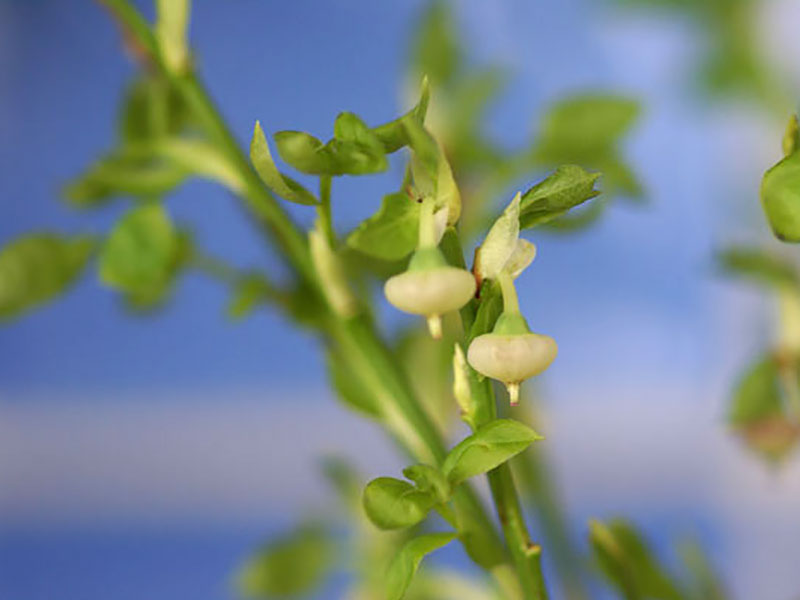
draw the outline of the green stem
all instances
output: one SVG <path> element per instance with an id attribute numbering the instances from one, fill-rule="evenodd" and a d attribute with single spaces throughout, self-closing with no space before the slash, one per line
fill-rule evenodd
<path id="1" fill-rule="evenodd" d="M 497 278 L 500 285 L 503 299 L 504 313 L 509 314 L 520 314 L 518 297 L 513 279 L 509 273 L 501 272 Z"/>
<path id="2" fill-rule="evenodd" d="M 321 219 L 323 231 L 327 237 L 330 248 L 336 248 L 337 244 L 336 235 L 333 225 L 332 219 L 331 202 L 331 197 L 332 177 L 328 175 L 322 175 L 319 182 L 320 202 L 317 209 L 319 218 Z"/>
<path id="3" fill-rule="evenodd" d="M 506 463 L 489 472 L 487 475 L 492 496 L 506 541 L 514 561 L 525 600 L 547 600 L 548 596 L 544 580 L 541 563 L 541 547 L 531 541 L 523 515 L 510 466 Z M 486 408 L 478 413 L 491 415 L 487 422 L 496 419 L 496 407 L 494 395 L 490 379 L 485 379 L 472 387 L 477 402 Z M 476 428 L 486 423 L 478 422 Z M 473 372 L 473 376 L 477 379 L 477 374 Z"/>
<path id="4" fill-rule="evenodd" d="M 434 204 L 433 199 L 425 198 L 422 202 L 420 209 L 418 241 L 418 246 L 420 249 L 425 248 L 432 248 L 436 246 L 436 236 L 434 216 Z"/>

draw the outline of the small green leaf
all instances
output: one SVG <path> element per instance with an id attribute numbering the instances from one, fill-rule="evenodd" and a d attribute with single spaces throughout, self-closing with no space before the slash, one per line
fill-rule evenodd
<path id="1" fill-rule="evenodd" d="M 343 174 L 367 174 L 385 171 L 388 167 L 388 162 L 385 156 L 383 145 L 380 140 L 366 125 L 359 117 L 352 113 L 345 112 L 338 115 L 334 125 L 334 138 L 328 145 L 329 149 L 333 152 L 338 169 Z"/>
<path id="2" fill-rule="evenodd" d="M 520 210 L 520 225 L 522 229 L 530 228 L 549 221 L 566 213 L 572 208 L 581 204 L 588 200 L 597 196 L 600 192 L 593 187 L 600 176 L 600 173 L 591 173 L 578 166 L 572 165 L 558 167 L 555 172 L 542 181 L 531 188 L 523 194 Z"/>
<path id="3" fill-rule="evenodd" d="M 403 193 L 394 193 L 384 197 L 380 209 L 372 216 L 360 224 L 347 238 L 347 245 L 363 253 L 383 260 L 392 261 L 401 259 L 411 253 L 416 248 L 418 237 L 420 205 Z"/>
<path id="4" fill-rule="evenodd" d="M 48 233 L 38 233 L 15 239 L 0 250 L 0 320 L 4 320 L 14 318 L 35 307 L 51 300 L 67 290 L 83 271 L 95 246 L 94 240 L 87 236 L 69 237 Z"/>
<path id="5" fill-rule="evenodd" d="M 744 425 L 782 414 L 782 404 L 778 364 L 772 356 L 763 356 L 750 365 L 737 384 L 732 403 L 729 408 L 728 421 L 733 425 Z"/>
<path id="6" fill-rule="evenodd" d="M 181 249 L 179 237 L 163 207 L 158 203 L 152 202 L 137 207 L 128 212 L 116 225 L 103 245 L 99 259 L 100 278 L 106 284 L 140 298 L 147 298 L 162 289 L 171 278 Z"/>
<path id="7" fill-rule="evenodd" d="M 689 573 L 692 590 L 690 598 L 694 600 L 727 600 L 729 596 L 721 579 L 708 556 L 701 546 L 694 540 L 681 545 L 680 552 L 681 558 Z"/>
<path id="8" fill-rule="evenodd" d="M 315 525 L 308 525 L 287 536 L 270 543 L 244 564 L 236 578 L 237 588 L 241 596 L 248 598 L 292 597 L 306 595 L 317 589 L 331 570 L 334 562 L 335 550 L 332 540 L 326 531 Z"/>
<path id="9" fill-rule="evenodd" d="M 411 164 L 415 187 L 421 195 L 430 197 L 435 195 L 437 180 L 439 176 L 439 146 L 433 137 L 418 120 L 406 119 L 403 124 L 408 138 L 408 144 L 413 152 Z"/>
<path id="10" fill-rule="evenodd" d="M 367 516 L 378 527 L 382 529 L 396 529 L 410 527 L 422 521 L 437 502 L 436 497 L 430 492 L 423 491 L 402 480 L 386 477 L 380 477 L 369 482 L 364 491 L 363 498 L 363 503 Z"/>
<path id="11" fill-rule="evenodd" d="M 406 543 L 400 550 L 390 565 L 386 576 L 387 584 L 387 600 L 402 600 L 423 558 L 428 554 L 444 546 L 456 538 L 456 533 L 431 533 L 416 537 Z"/>
<path id="12" fill-rule="evenodd" d="M 332 157 L 320 140 L 304 132 L 287 130 L 275 133 L 274 138 L 279 154 L 283 160 L 299 171 L 310 174 L 321 175 L 332 174 L 336 171 Z"/>
<path id="13" fill-rule="evenodd" d="M 415 483 L 418 489 L 424 492 L 430 492 L 435 496 L 439 503 L 444 503 L 448 501 L 452 494 L 452 489 L 448 481 L 439 469 L 430 465 L 424 464 L 418 464 L 403 469 L 403 475 Z"/>
<path id="14" fill-rule="evenodd" d="M 631 127 L 639 115 L 640 110 L 638 102 L 625 98 L 603 95 L 582 95 L 565 99 L 552 106 L 544 117 L 537 145 L 537 156 L 548 162 L 577 161 L 589 161 L 606 156 L 608 152 Z"/>
<path id="15" fill-rule="evenodd" d="M 420 98 L 417 104 L 403 116 L 378 126 L 372 129 L 373 134 L 379 139 L 383 146 L 385 153 L 390 154 L 409 144 L 409 142 L 404 123 L 406 120 L 413 119 L 423 124 L 430 99 L 430 85 L 427 77 L 423 77 L 420 93 Z"/>
<path id="16" fill-rule="evenodd" d="M 231 319 L 238 320 L 244 319 L 251 315 L 258 307 L 274 296 L 274 291 L 267 280 L 262 276 L 254 274 L 245 277 L 236 283 L 231 297 L 227 306 L 226 313 Z"/>
<path id="17" fill-rule="evenodd" d="M 481 245 L 476 257 L 475 272 L 481 280 L 488 279 L 495 279 L 503 270 L 516 249 L 520 230 L 520 208 L 521 194 L 517 193 L 501 215 L 492 226 Z"/>
<path id="18" fill-rule="evenodd" d="M 526 449 L 531 443 L 544 438 L 521 422 L 507 419 L 498 419 L 479 428 L 477 432 L 463 440 L 450 451 L 443 464 L 442 470 L 450 482 L 455 485 L 473 476 L 490 471 Z"/>
<path id="19" fill-rule="evenodd" d="M 379 405 L 375 397 L 361 381 L 359 373 L 350 368 L 349 364 L 339 352 L 332 350 L 327 353 L 327 360 L 328 374 L 333 388 L 339 397 L 348 407 L 369 417 L 380 418 L 382 413 Z"/>
<path id="20" fill-rule="evenodd" d="M 717 260 L 723 271 L 729 274 L 743 277 L 758 283 L 780 287 L 786 286 L 796 288 L 800 285 L 800 277 L 793 262 L 777 254 L 757 247 L 733 246 L 718 253 Z"/>
<path id="21" fill-rule="evenodd" d="M 795 152 L 780 161 L 766 172 L 761 182 L 761 199 L 763 208 L 770 226 L 775 236 L 782 241 L 792 243 L 800 243 L 800 152 Z"/>
<path id="22" fill-rule="evenodd" d="M 150 198 L 159 197 L 171 191 L 186 179 L 188 172 L 185 168 L 172 162 L 157 159 L 143 155 L 139 152 L 123 152 L 102 158 L 94 163 L 86 173 L 64 187 L 64 196 L 68 203 L 79 208 L 89 208 L 101 205 L 114 196 L 131 196 L 141 198 Z"/>
<path id="23" fill-rule="evenodd" d="M 596 521 L 590 522 L 590 540 L 593 550 L 602 570 L 608 579 L 626 599 L 683 600 L 684 595 L 672 576 L 661 566 L 639 533 L 628 522 L 621 520 L 614 520 L 606 524 Z"/>
<path id="24" fill-rule="evenodd" d="M 123 98 L 119 115 L 119 135 L 122 145 L 150 142 L 162 137 L 178 135 L 192 122 L 192 115 L 183 98 L 167 78 L 159 74 L 147 73 L 136 78 L 128 87 Z"/>
<path id="25" fill-rule="evenodd" d="M 279 172 L 273 161 L 266 138 L 259 122 L 256 121 L 250 147 L 250 155 L 251 161 L 256 171 L 266 185 L 278 195 L 289 201 L 306 205 L 314 205 L 319 203 L 316 197 L 299 183 Z"/>

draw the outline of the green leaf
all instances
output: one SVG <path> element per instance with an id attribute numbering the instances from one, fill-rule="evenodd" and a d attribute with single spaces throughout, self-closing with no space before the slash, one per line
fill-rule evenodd
<path id="1" fill-rule="evenodd" d="M 307 133 L 296 131 L 280 131 L 273 136 L 281 158 L 298 170 L 307 174 L 337 176 L 346 174 L 357 175 L 379 172 L 385 170 L 388 164 L 384 154 L 383 146 L 378 137 L 355 116 L 349 113 L 343 113 L 337 120 L 335 127 L 338 136 L 323 146 L 321 141 Z"/>
<path id="2" fill-rule="evenodd" d="M 800 152 L 795 152 L 780 161 L 766 172 L 761 182 L 761 199 L 763 208 L 770 226 L 775 236 L 782 241 L 792 243 L 800 243 Z"/>
<path id="3" fill-rule="evenodd" d="M 364 491 L 363 498 L 363 503 L 367 516 L 378 527 L 382 529 L 396 529 L 410 527 L 422 521 L 437 502 L 436 497 L 430 492 L 423 491 L 402 480 L 386 477 L 380 477 L 369 482 Z"/>
<path id="4" fill-rule="evenodd" d="M 522 197 L 520 212 L 520 225 L 522 229 L 530 228 L 547 222 L 568 212 L 571 208 L 575 207 L 600 194 L 594 187 L 600 173 L 591 173 L 578 166 L 572 165 L 566 165 L 560 167 L 545 179 L 528 190 Z"/>
<path id="5" fill-rule="evenodd" d="M 728 421 L 733 425 L 746 425 L 760 420 L 782 414 L 782 403 L 778 364 L 772 356 L 767 355 L 760 358 L 750 365 L 738 382 L 736 388 L 732 402 L 729 408 Z"/>
<path id="6" fill-rule="evenodd" d="M 727 600 L 728 594 L 722 581 L 704 550 L 697 542 L 692 541 L 681 545 L 680 554 L 684 564 L 689 572 L 692 591 L 691 596 L 692 600 Z"/>
<path id="7" fill-rule="evenodd" d="M 122 152 L 102 158 L 94 163 L 86 173 L 64 187 L 64 196 L 68 203 L 79 208 L 88 208 L 98 206 L 115 196 L 130 196 L 140 198 L 149 198 L 160 197 L 174 189 L 186 179 L 188 172 L 185 168 L 172 162 L 156 159 L 138 152 Z"/>
<path id="8" fill-rule="evenodd" d="M 231 297 L 227 306 L 226 313 L 231 319 L 238 320 L 244 319 L 251 315 L 257 308 L 274 295 L 274 291 L 267 280 L 263 277 L 254 273 L 245 277 L 236 283 Z"/>
<path id="9" fill-rule="evenodd" d="M 87 236 L 68 237 L 49 233 L 38 233 L 15 239 L 0 250 L 0 320 L 7 320 L 18 316 L 56 297 L 67 290 L 83 271 L 95 246 L 94 240 Z"/>
<path id="10" fill-rule="evenodd" d="M 412 57 L 412 64 L 417 73 L 429 76 L 434 84 L 445 84 L 453 80 L 461 61 L 460 50 L 450 9 L 447 3 L 441 0 L 434 0 L 429 6 L 420 23 L 413 46 Z"/>
<path id="11" fill-rule="evenodd" d="M 337 393 L 338 397 L 350 408 L 372 418 L 380 418 L 382 413 L 380 406 L 373 395 L 361 380 L 360 374 L 353 370 L 339 352 L 332 350 L 327 353 L 327 361 L 328 374 L 333 388 Z"/>
<path id="12" fill-rule="evenodd" d="M 447 479 L 441 471 L 435 467 L 425 464 L 418 464 L 403 469 L 403 475 L 410 480 L 414 482 L 419 490 L 431 493 L 435 496 L 439 503 L 444 503 L 448 501 L 452 495 L 452 489 Z"/>
<path id="13" fill-rule="evenodd" d="M 328 145 L 335 157 L 335 161 L 342 174 L 367 174 L 385 171 L 388 167 L 388 162 L 385 156 L 383 145 L 380 140 L 366 125 L 359 117 L 352 113 L 345 112 L 338 115 L 334 125 L 334 138 Z"/>
<path id="14" fill-rule="evenodd" d="M 638 103 L 627 98 L 605 95 L 581 95 L 562 100 L 550 108 L 543 119 L 536 152 L 541 158 L 549 162 L 576 161 L 589 161 L 607 156 L 608 152 L 631 127 L 639 115 L 640 109 Z"/>
<path id="15" fill-rule="evenodd" d="M 378 126 L 372 129 L 373 134 L 376 136 L 383 146 L 385 153 L 389 154 L 395 152 L 409 143 L 404 122 L 411 119 L 423 124 L 426 114 L 430 99 L 430 85 L 427 77 L 423 77 L 420 93 L 420 98 L 417 104 L 404 115 L 384 124 Z"/>
<path id="16" fill-rule="evenodd" d="M 250 147 L 250 156 L 252 164 L 264 183 L 274 192 L 288 201 L 306 205 L 314 205 L 319 203 L 316 197 L 299 183 L 279 172 L 273 161 L 266 138 L 259 122 L 256 121 Z"/>
<path id="17" fill-rule="evenodd" d="M 757 283 L 780 287 L 787 287 L 797 288 L 800 283 L 800 277 L 794 263 L 786 258 L 762 248 L 741 246 L 732 246 L 722 251 L 717 254 L 717 261 L 723 271 L 728 274 L 747 278 Z"/>
<path id="18" fill-rule="evenodd" d="M 310 174 L 322 175 L 333 174 L 335 170 L 333 158 L 320 140 L 305 132 L 285 130 L 275 133 L 274 138 L 279 154 L 283 160 L 299 171 Z"/>
<path id="19" fill-rule="evenodd" d="M 390 565 L 386 576 L 387 586 L 387 600 L 402 600 L 423 558 L 428 554 L 444 546 L 456 538 L 456 533 L 431 533 L 416 537 L 406 543 L 401 549 Z"/>
<path id="20" fill-rule="evenodd" d="M 287 536 L 270 543 L 244 564 L 236 578 L 237 588 L 240 595 L 249 598 L 293 597 L 309 594 L 318 588 L 331 570 L 335 559 L 335 549 L 329 534 L 319 526 L 308 525 Z"/>
<path id="21" fill-rule="evenodd" d="M 434 196 L 439 175 L 439 147 L 436 141 L 420 122 L 412 119 L 408 119 L 403 122 L 408 139 L 408 145 L 413 151 L 411 165 L 415 186 L 421 195 L 429 197 Z"/>
<path id="22" fill-rule="evenodd" d="M 608 579 L 627 600 L 647 599 L 658 600 L 683 600 L 684 596 L 679 587 L 651 553 L 650 549 L 632 525 L 622 520 L 614 520 L 606 524 L 596 521 L 590 522 L 590 543 L 602 570 Z"/>
<path id="23" fill-rule="evenodd" d="M 192 122 L 192 115 L 182 96 L 168 80 L 159 74 L 145 74 L 135 79 L 128 87 L 123 98 L 118 120 L 119 132 L 122 145 L 150 142 L 159 138 L 178 135 Z"/>
<path id="24" fill-rule="evenodd" d="M 404 193 L 396 193 L 384 196 L 380 210 L 363 222 L 348 236 L 347 241 L 348 246 L 368 255 L 384 260 L 390 261 L 399 260 L 410 254 L 416 248 L 418 237 L 420 205 L 411 199 Z"/>
<path id="25" fill-rule="evenodd" d="M 181 249 L 179 237 L 163 207 L 158 203 L 153 202 L 141 205 L 128 212 L 115 226 L 102 247 L 99 259 L 100 279 L 109 286 L 132 294 L 135 299 L 147 301 L 154 294 L 159 293 L 170 280 L 179 258 Z"/>
<path id="26" fill-rule="evenodd" d="M 490 471 L 526 449 L 531 443 L 544 438 L 521 422 L 508 419 L 498 419 L 485 425 L 454 447 L 448 454 L 441 469 L 454 486 L 470 477 Z"/>

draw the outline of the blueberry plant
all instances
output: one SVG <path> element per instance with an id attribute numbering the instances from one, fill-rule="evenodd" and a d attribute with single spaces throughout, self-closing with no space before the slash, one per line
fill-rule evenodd
<path id="1" fill-rule="evenodd" d="M 199 76 L 187 38 L 190 6 L 188 0 L 158 0 L 152 24 L 127 0 L 102 0 L 141 70 L 124 94 L 116 146 L 65 187 L 65 201 L 78 210 L 94 210 L 116 201 L 128 202 L 128 209 L 108 233 L 78 235 L 38 232 L 12 240 L 0 250 L 0 319 L 14 319 L 66 292 L 89 268 L 131 308 L 150 311 L 166 303 L 182 274 L 192 271 L 207 275 L 232 290 L 227 314 L 240 320 L 264 306 L 317 333 L 334 388 L 344 405 L 380 425 L 409 458 L 405 470 L 363 483 L 347 461 L 329 458 L 322 467 L 351 522 L 346 565 L 354 572 L 353 598 L 498 598 L 534 600 L 549 598 L 541 557 L 550 552 L 563 598 L 587 598 L 588 562 L 574 544 L 545 461 L 530 402 L 531 382 L 557 358 L 558 344 L 537 321 L 533 332 L 522 310 L 515 282 L 533 262 L 538 249 L 521 234 L 531 231 L 577 231 L 600 219 L 611 197 L 640 198 L 642 189 L 618 147 L 639 113 L 635 101 L 608 94 L 576 95 L 551 105 L 542 117 L 537 138 L 522 149 L 509 151 L 490 140 L 481 128 L 484 109 L 500 90 L 506 74 L 494 68 L 468 69 L 445 4 L 435 1 L 427 12 L 415 40 L 410 78 L 417 83 L 413 106 L 398 118 L 371 125 L 349 111 L 338 114 L 327 142 L 303 131 L 283 130 L 269 136 L 255 118 L 249 149 L 243 147 L 223 119 Z M 242 269 L 204 251 L 187 226 L 173 222 L 163 199 L 193 176 L 216 182 L 235 197 L 261 234 L 275 247 L 291 275 L 280 281 L 263 270 Z M 687 553 L 688 574 L 678 579 L 655 560 L 640 535 L 622 520 L 590 525 L 590 541 L 598 564 L 625 598 L 704 599 L 725 597 L 703 555 L 695 547 Z M 262 597 L 300 595 L 311 592 L 339 555 L 323 518 L 298 525 L 297 530 L 267 545 L 244 566 L 237 580 L 242 595 Z M 366 176 L 388 170 L 390 163 L 403 165 L 396 187 L 375 203 L 375 213 L 350 231 L 342 232 L 335 222 L 334 184 L 337 178 Z M 416 574 L 423 557 L 448 544 L 459 543 L 470 560 L 488 576 L 480 583 L 435 568 Z M 416 316 L 396 338 L 387 339 L 376 321 L 375 301 L 382 296 L 397 310 Z M 775 182 L 796 177 L 790 167 L 765 179 L 765 201 L 774 213 L 784 193 Z M 315 224 L 306 232 L 291 218 L 288 203 L 315 214 Z M 470 431 L 451 447 L 452 416 L 459 416 Z M 488 478 L 492 509 L 475 492 L 475 479 Z M 543 537 L 532 537 L 523 508 L 531 507 Z M 787 314 L 800 328 L 800 307 L 787 301 Z M 796 286 L 797 278 L 776 267 L 776 278 Z M 305 184 L 285 172 L 293 168 Z M 596 187 L 603 174 L 604 196 Z"/>

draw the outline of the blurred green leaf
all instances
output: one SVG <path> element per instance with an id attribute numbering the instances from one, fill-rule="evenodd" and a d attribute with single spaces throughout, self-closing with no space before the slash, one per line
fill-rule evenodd
<path id="1" fill-rule="evenodd" d="M 473 476 L 490 471 L 526 449 L 531 443 L 544 438 L 522 423 L 508 419 L 498 419 L 481 427 L 473 434 L 455 446 L 448 454 L 442 466 L 442 470 L 450 482 L 455 485 Z"/>
<path id="2" fill-rule="evenodd" d="M 461 60 L 459 44 L 453 24 L 453 17 L 447 3 L 442 0 L 434 0 L 429 5 L 418 27 L 412 50 L 412 63 L 416 73 L 428 76 L 434 84 L 446 84 L 453 79 L 460 65 Z"/>
<path id="3" fill-rule="evenodd" d="M 323 457 L 321 464 L 322 471 L 326 479 L 348 508 L 360 507 L 361 488 L 363 484 L 361 478 L 355 468 L 349 460 L 342 456 L 337 456 L 331 455 Z"/>
<path id="4" fill-rule="evenodd" d="M 164 292 L 165 287 L 169 284 L 181 252 L 180 239 L 165 210 L 159 203 L 151 202 L 133 208 L 117 223 L 103 245 L 99 258 L 99 270 L 101 280 L 108 285 L 129 294 L 134 304 L 148 304 Z"/>
<path id="5" fill-rule="evenodd" d="M 578 166 L 572 165 L 563 165 L 545 179 L 525 192 L 522 198 L 520 214 L 520 225 L 522 229 L 530 228 L 545 223 L 563 215 L 573 208 L 600 194 L 594 187 L 600 173 L 591 173 Z"/>
<path id="6" fill-rule="evenodd" d="M 794 263 L 786 258 L 762 248 L 742 246 L 731 246 L 718 253 L 717 262 L 725 273 L 746 278 L 758 283 L 772 286 L 797 288 L 800 283 L 800 277 Z"/>
<path id="7" fill-rule="evenodd" d="M 685 600 L 679 586 L 659 563 L 641 536 L 631 524 L 618 518 L 607 523 L 596 521 L 590 522 L 590 542 L 595 556 L 604 574 L 609 581 L 626 600 Z"/>
<path id="8" fill-rule="evenodd" d="M 787 126 L 782 141 L 782 149 L 785 156 L 788 156 L 800 149 L 800 123 L 796 114 L 791 116 Z"/>
<path id="9" fill-rule="evenodd" d="M 390 565 L 386 576 L 387 586 L 387 600 L 402 600 L 423 558 L 428 554 L 446 545 L 456 537 L 456 533 L 432 533 L 419 536 L 407 542 L 401 549 Z"/>
<path id="10" fill-rule="evenodd" d="M 775 236 L 781 241 L 793 243 L 800 243 L 800 152 L 796 152 L 781 160 L 764 174 L 761 185 L 761 201 L 769 224 Z"/>
<path id="11" fill-rule="evenodd" d="M 415 186 L 421 196 L 431 197 L 435 195 L 439 176 L 440 149 L 435 139 L 420 122 L 412 119 L 404 120 L 404 126 L 408 139 L 408 144 L 413 152 L 411 159 L 411 167 Z"/>
<path id="12" fill-rule="evenodd" d="M 116 196 L 129 196 L 141 198 L 156 198 L 168 193 L 183 182 L 188 174 L 187 169 L 175 163 L 144 155 L 140 152 L 121 152 L 100 159 L 93 164 L 87 172 L 65 186 L 64 197 L 71 205 L 81 208 L 89 208 L 97 206 Z"/>
<path id="13" fill-rule="evenodd" d="M 119 116 L 119 133 L 123 147 L 129 143 L 138 144 L 169 136 L 175 136 L 186 128 L 192 121 L 192 116 L 182 97 L 166 78 L 155 74 L 145 74 L 134 80 L 128 87 L 123 98 Z"/>
<path id="14" fill-rule="evenodd" d="M 250 156 L 252 164 L 264 183 L 274 192 L 285 199 L 299 204 L 312 205 L 318 204 L 316 197 L 299 183 L 279 172 L 273 161 L 266 138 L 259 122 L 256 121 L 250 147 Z"/>
<path id="15" fill-rule="evenodd" d="M 350 367 L 350 363 L 337 350 L 333 349 L 327 353 L 326 362 L 330 381 L 340 400 L 350 408 L 371 418 L 380 418 L 382 413 L 379 404 L 374 396 L 368 391 L 369 387 L 364 384 L 360 377 L 360 373 L 356 372 Z"/>
<path id="16" fill-rule="evenodd" d="M 246 318 L 252 314 L 257 308 L 274 295 L 274 291 L 268 281 L 262 276 L 256 274 L 252 274 L 243 278 L 235 284 L 232 295 L 228 303 L 226 310 L 228 317 L 235 320 L 241 320 Z"/>
<path id="17" fill-rule="evenodd" d="M 432 493 L 440 503 L 444 503 L 448 501 L 453 493 L 450 484 L 445 476 L 438 468 L 425 464 L 417 464 L 406 468 L 402 471 L 404 476 L 415 483 L 418 489 L 424 492 Z"/>
<path id="18" fill-rule="evenodd" d="M 68 237 L 50 233 L 39 233 L 24 236 L 13 240 L 0 250 L 0 321 L 14 318 L 56 297 L 67 290 L 83 271 L 95 246 L 94 240 L 87 236 Z"/>
<path id="19" fill-rule="evenodd" d="M 689 574 L 690 584 L 690 599 L 695 600 L 728 600 L 728 594 L 719 575 L 715 570 L 709 558 L 700 545 L 694 541 L 682 545 L 680 549 L 680 555 Z"/>
<path id="20" fill-rule="evenodd" d="M 382 529 L 396 529 L 410 527 L 422 521 L 438 501 L 431 492 L 421 490 L 404 481 L 387 477 L 380 477 L 369 482 L 364 490 L 363 503 L 367 516 L 378 527 Z"/>
<path id="21" fill-rule="evenodd" d="M 293 533 L 269 544 L 247 561 L 237 575 L 237 589 L 240 595 L 247 598 L 283 598 L 305 596 L 319 587 L 332 568 L 335 556 L 333 543 L 328 533 L 317 525 L 306 525 Z"/>
<path id="22" fill-rule="evenodd" d="M 405 193 L 400 192 L 384 196 L 381 206 L 377 213 L 361 223 L 347 238 L 347 245 L 365 254 L 384 260 L 392 261 L 401 259 L 408 255 L 416 248 L 418 237 L 420 206 Z"/>
<path id="23" fill-rule="evenodd" d="M 608 95 L 583 95 L 569 98 L 556 103 L 545 114 L 537 143 L 537 154 L 548 161 L 561 162 L 595 160 L 606 156 L 624 134 L 632 127 L 640 112 L 639 104 L 627 98 Z"/>
<path id="24" fill-rule="evenodd" d="M 376 136 L 383 146 L 385 153 L 390 154 L 409 144 L 404 122 L 408 120 L 417 120 L 420 124 L 424 122 L 430 99 L 430 85 L 427 77 L 423 77 L 420 92 L 420 98 L 417 104 L 403 116 L 383 124 L 372 129 L 373 134 Z"/>
<path id="25" fill-rule="evenodd" d="M 737 384 L 732 403 L 729 408 L 728 419 L 732 425 L 744 425 L 765 418 L 781 414 L 782 406 L 778 364 L 771 355 L 761 357 L 748 367 Z"/>

